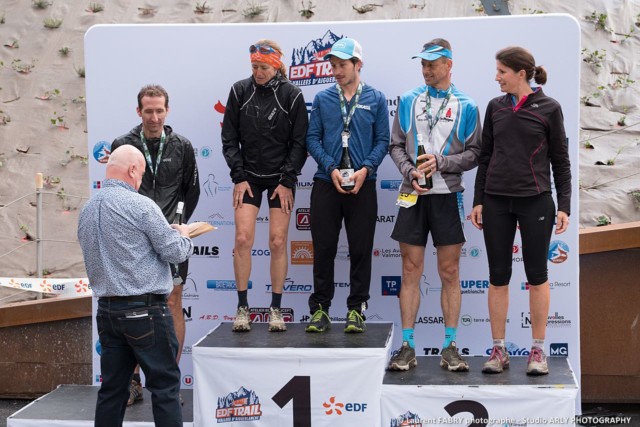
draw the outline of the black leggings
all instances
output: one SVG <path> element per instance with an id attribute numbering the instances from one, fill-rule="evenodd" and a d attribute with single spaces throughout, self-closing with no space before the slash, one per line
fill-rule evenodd
<path id="1" fill-rule="evenodd" d="M 512 272 L 512 266 L 513 244 L 517 225 L 519 225 L 522 244 L 522 250 L 526 277 L 530 285 L 539 285 L 548 281 L 547 263 L 549 247 L 552 231 L 555 221 L 555 205 L 550 193 L 543 193 L 537 196 L 525 197 L 498 196 L 485 193 L 482 213 L 483 231 L 489 264 L 490 276 L 490 284 L 497 286 L 504 286 L 509 284 Z"/>

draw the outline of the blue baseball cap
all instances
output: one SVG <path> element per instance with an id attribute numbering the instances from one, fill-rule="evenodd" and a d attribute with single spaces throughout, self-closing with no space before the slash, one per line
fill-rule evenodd
<path id="1" fill-rule="evenodd" d="M 439 45 L 427 44 L 422 51 L 418 54 L 412 57 L 412 59 L 419 58 L 429 61 L 433 61 L 439 58 L 444 57 L 452 59 L 452 52 L 449 50 Z"/>
<path id="2" fill-rule="evenodd" d="M 342 38 L 334 43 L 332 47 L 330 52 L 324 56 L 323 60 L 328 60 L 331 56 L 335 56 L 341 59 L 347 60 L 354 57 L 362 61 L 362 49 L 360 44 L 356 40 L 349 38 Z"/>

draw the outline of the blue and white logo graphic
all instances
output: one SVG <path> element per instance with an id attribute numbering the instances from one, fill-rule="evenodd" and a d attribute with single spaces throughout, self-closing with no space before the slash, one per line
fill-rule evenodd
<path id="1" fill-rule="evenodd" d="M 95 160 L 100 163 L 105 164 L 107 163 L 111 153 L 111 143 L 104 141 L 100 141 L 94 145 L 93 150 L 93 155 Z"/>

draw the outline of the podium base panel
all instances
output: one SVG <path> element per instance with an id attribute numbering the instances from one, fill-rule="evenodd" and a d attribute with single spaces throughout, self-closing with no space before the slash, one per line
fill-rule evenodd
<path id="1" fill-rule="evenodd" d="M 394 427 L 405 426 L 439 426 L 456 427 L 477 426 L 524 427 L 575 426 L 575 410 L 578 388 L 568 360 L 563 357 L 551 357 L 547 359 L 550 373 L 542 376 L 526 376 L 527 357 L 511 356 L 509 369 L 499 374 L 482 374 L 482 366 L 487 357 L 466 357 L 470 370 L 466 372 L 451 372 L 440 366 L 440 357 L 423 356 L 417 358 L 418 365 L 412 370 L 404 372 L 387 372 L 384 377 L 381 394 L 381 425 Z"/>
<path id="2" fill-rule="evenodd" d="M 95 408 L 99 386 L 79 385 L 61 385 L 56 389 L 29 404 L 11 416 L 7 420 L 7 427 L 35 427 L 50 426 L 73 427 L 93 427 Z M 127 408 L 123 426 L 128 427 L 154 427 L 151 399 L 151 393 L 145 388 L 143 392 L 144 399 L 136 403 L 132 406 Z M 183 426 L 188 427 L 193 427 L 193 394 L 191 389 L 185 389 L 180 391 L 184 400 L 183 410 Z"/>

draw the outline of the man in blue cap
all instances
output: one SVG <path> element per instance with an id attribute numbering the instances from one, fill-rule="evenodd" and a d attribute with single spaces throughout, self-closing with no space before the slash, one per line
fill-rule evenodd
<path id="1" fill-rule="evenodd" d="M 445 325 L 445 335 L 440 364 L 451 371 L 468 371 L 468 363 L 460 356 L 456 343 L 456 334 L 461 305 L 461 293 L 459 275 L 459 260 L 462 246 L 465 241 L 463 230 L 464 217 L 462 195 L 463 190 L 462 173 L 475 167 L 479 156 L 482 130 L 479 113 L 476 103 L 451 83 L 452 51 L 450 43 L 443 39 L 434 39 L 423 46 L 423 50 L 412 58 L 420 58 L 425 84 L 403 94 L 400 98 L 392 129 L 390 155 L 403 177 L 397 204 L 399 211 L 391 238 L 399 242 L 402 260 L 402 283 L 399 296 L 403 334 L 403 347 L 390 359 L 389 370 L 409 370 L 416 365 L 413 331 L 420 303 L 420 282 L 424 268 L 425 246 L 430 232 L 437 252 L 438 271 L 442 285 L 441 304 Z M 418 156 L 418 141 L 427 141 L 428 153 Z M 418 181 L 425 176 L 432 179 L 432 188 L 426 189 Z M 427 160 L 416 167 L 416 160 Z"/>
<path id="2" fill-rule="evenodd" d="M 310 225 L 313 243 L 314 259 L 314 291 L 308 300 L 312 316 L 306 332 L 323 332 L 330 327 L 329 310 L 335 289 L 334 274 L 334 265 L 341 227 L 344 221 L 349 248 L 350 262 L 350 293 L 347 300 L 346 333 L 361 333 L 365 331 L 365 311 L 369 297 L 374 235 L 377 217 L 376 171 L 389 149 L 389 118 L 385 94 L 360 81 L 362 64 L 362 48 L 356 40 L 344 37 L 335 43 L 324 59 L 330 61 L 337 84 L 317 94 L 314 98 L 306 140 L 307 149 L 318 165 L 310 200 Z M 346 151 L 350 159 L 351 167 L 345 167 L 342 161 Z"/>

